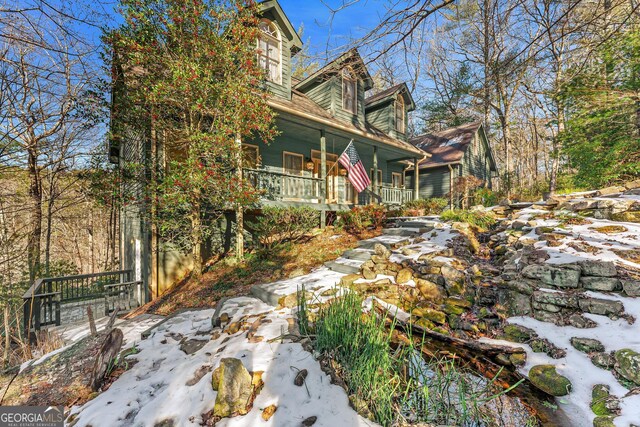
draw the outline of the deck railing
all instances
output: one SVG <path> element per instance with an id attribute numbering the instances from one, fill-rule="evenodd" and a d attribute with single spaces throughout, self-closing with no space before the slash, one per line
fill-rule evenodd
<path id="1" fill-rule="evenodd" d="M 294 200 L 313 201 L 320 202 L 321 188 L 322 179 L 317 178 L 292 175 L 280 172 L 254 169 L 244 169 L 245 178 L 258 190 L 263 191 L 263 198 L 269 200 L 283 201 L 284 200 Z"/>
<path id="2" fill-rule="evenodd" d="M 37 330 L 46 325 L 61 325 L 61 308 L 64 304 L 99 299 L 104 299 L 105 309 L 106 314 L 110 313 L 115 307 L 117 301 L 135 301 L 136 291 L 140 295 L 142 282 L 132 280 L 132 270 L 127 270 L 37 279 L 28 291 L 23 295 L 24 309 L 24 324 L 25 330 Z"/>
<path id="3" fill-rule="evenodd" d="M 280 172 L 256 169 L 244 169 L 244 174 L 247 180 L 257 189 L 263 191 L 262 198 L 266 200 L 281 201 L 301 201 L 315 203 L 324 203 L 321 194 L 323 179 L 293 175 Z M 368 203 L 372 202 L 393 205 L 403 204 L 413 199 L 413 190 L 394 187 L 390 184 L 385 183 L 378 186 L 378 190 L 374 194 L 369 189 L 359 197 L 360 203 Z M 335 194 L 337 202 L 349 204 L 345 186 L 340 183 L 340 189 L 336 192 L 346 194 Z M 340 179 L 346 181 L 346 177 L 340 177 Z"/>

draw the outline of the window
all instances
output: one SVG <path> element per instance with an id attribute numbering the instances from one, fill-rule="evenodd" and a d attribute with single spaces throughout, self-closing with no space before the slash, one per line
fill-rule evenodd
<path id="1" fill-rule="evenodd" d="M 357 114 L 357 80 L 351 69 L 345 68 L 342 73 L 343 103 L 343 109 L 352 113 L 353 114 Z"/>
<path id="2" fill-rule="evenodd" d="M 259 147 L 255 145 L 246 144 L 242 144 L 243 166 L 245 168 L 249 168 L 256 169 L 260 164 Z"/>
<path id="3" fill-rule="evenodd" d="M 283 172 L 292 175 L 302 175 L 303 171 L 304 157 L 302 154 L 286 152 L 283 152 Z"/>
<path id="4" fill-rule="evenodd" d="M 400 133 L 405 133 L 405 105 L 403 96 L 399 93 L 395 102 L 396 124 L 396 130 Z"/>
<path id="5" fill-rule="evenodd" d="M 404 185 L 403 179 L 403 175 L 401 173 L 393 172 L 392 175 L 392 186 L 395 188 L 402 188 Z"/>
<path id="6" fill-rule="evenodd" d="M 276 25 L 268 20 L 264 19 L 259 22 L 259 28 L 261 32 L 258 42 L 258 62 L 260 67 L 266 70 L 267 74 L 267 79 L 273 83 L 282 84 L 282 69 L 281 64 L 282 60 L 281 49 L 281 35 Z"/>

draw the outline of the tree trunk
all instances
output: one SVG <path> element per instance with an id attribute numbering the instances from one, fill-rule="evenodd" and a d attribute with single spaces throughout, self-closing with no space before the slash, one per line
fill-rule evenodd
<path id="1" fill-rule="evenodd" d="M 203 265 L 202 254 L 202 230 L 201 209 L 199 203 L 193 203 L 191 211 L 191 238 L 192 250 L 193 266 L 192 277 L 197 279 L 201 278 Z"/>
<path id="2" fill-rule="evenodd" d="M 34 280 L 40 269 L 40 258 L 42 227 L 42 186 L 40 176 L 40 172 L 37 162 L 38 154 L 35 145 L 33 141 L 28 148 L 28 170 L 30 183 L 29 188 L 29 195 L 31 199 L 31 229 L 29 234 L 27 250 L 28 254 L 28 260 L 29 274 L 30 282 Z"/>
<path id="3" fill-rule="evenodd" d="M 236 211 L 236 258 L 239 260 L 244 258 L 244 237 L 243 233 L 244 229 L 244 214 L 242 204 L 237 204 Z M 239 134 L 236 138 L 237 149 L 236 160 L 236 172 L 240 185 L 243 185 L 242 156 L 242 143 Z"/>

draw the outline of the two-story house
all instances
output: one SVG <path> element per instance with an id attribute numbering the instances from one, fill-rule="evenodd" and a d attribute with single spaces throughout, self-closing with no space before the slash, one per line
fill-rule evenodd
<path id="1" fill-rule="evenodd" d="M 259 64 L 266 70 L 267 86 L 271 94 L 269 104 L 277 113 L 276 126 L 280 134 L 268 145 L 258 139 L 242 141 L 245 158 L 243 173 L 249 182 L 264 193 L 261 203 L 265 205 L 307 205 L 324 212 L 350 209 L 354 205 L 371 203 L 400 204 L 418 197 L 420 180 L 416 180 L 412 188 L 406 188 L 404 172 L 409 164 L 416 165 L 429 155 L 407 141 L 407 114 L 416 107 L 406 84 L 398 85 L 366 98 L 365 94 L 373 88 L 373 80 L 357 50 L 348 51 L 303 80 L 292 78 L 292 58 L 302 49 L 302 42 L 277 0 L 269 0 L 261 3 L 260 39 L 256 41 Z M 131 206 L 123 210 L 121 227 L 122 233 L 121 259 L 124 267 L 133 269 L 137 278 L 146 281 L 152 295 L 158 295 L 188 268 L 188 260 L 179 254 L 164 249 L 139 207 Z M 370 172 L 372 184 L 365 192 L 356 193 L 346 177 L 346 171 L 336 162 L 351 140 L 354 144 L 366 168 Z M 111 150 L 111 158 L 122 165 L 134 158 L 150 155 L 143 138 L 132 137 Z M 233 212 L 229 212 L 228 223 L 221 226 L 228 234 L 234 219 Z"/>

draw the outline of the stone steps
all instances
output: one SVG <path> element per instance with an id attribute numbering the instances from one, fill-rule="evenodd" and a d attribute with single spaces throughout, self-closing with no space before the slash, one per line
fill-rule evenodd
<path id="1" fill-rule="evenodd" d="M 345 263 L 337 261 L 329 261 L 324 263 L 325 266 L 333 271 L 345 274 L 356 274 L 360 272 L 360 267 L 353 264 Z"/>
<path id="2" fill-rule="evenodd" d="M 417 237 L 420 233 L 420 228 L 386 228 L 381 231 L 385 235 L 394 236 L 413 237 Z"/>
<path id="3" fill-rule="evenodd" d="M 343 253 L 341 257 L 348 259 L 362 261 L 366 261 L 370 259 L 373 254 L 373 250 L 367 249 L 352 249 L 347 251 Z"/>

